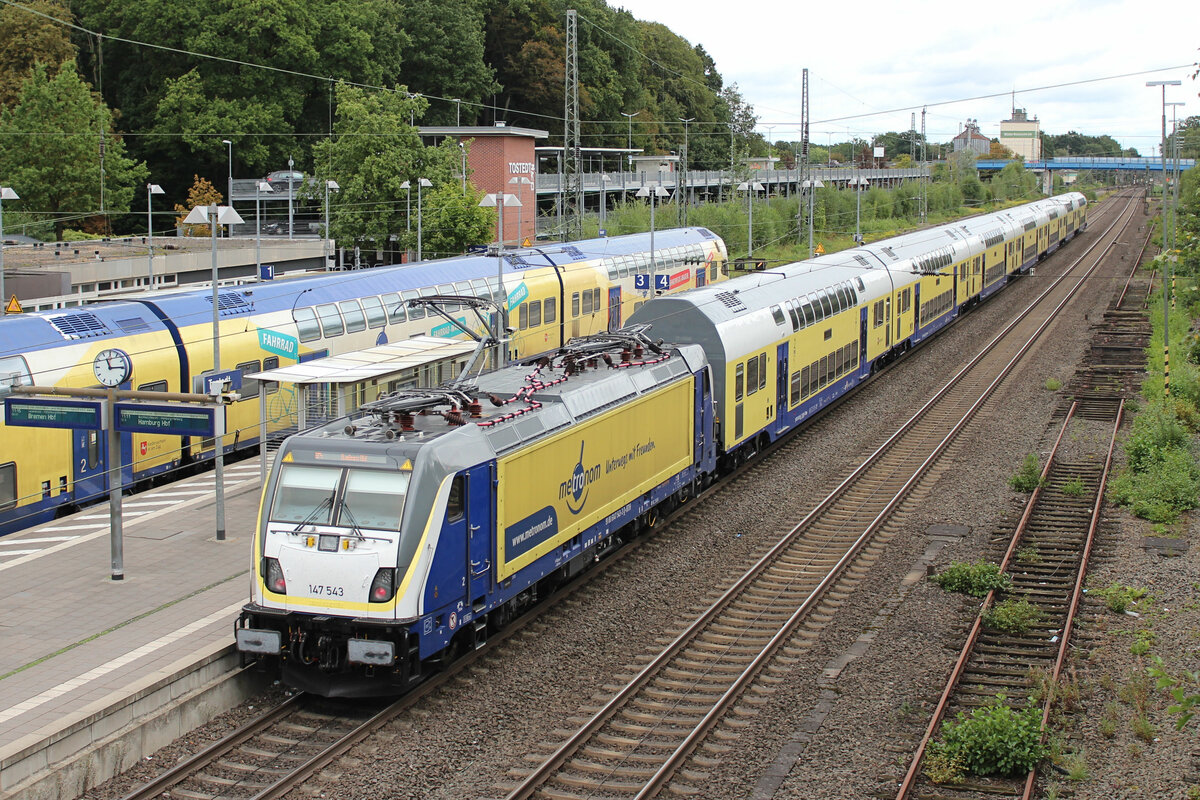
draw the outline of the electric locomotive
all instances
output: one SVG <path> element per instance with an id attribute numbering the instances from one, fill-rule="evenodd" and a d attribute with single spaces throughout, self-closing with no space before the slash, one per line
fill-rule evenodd
<path id="1" fill-rule="evenodd" d="M 666 500 L 682 500 L 716 468 L 711 380 L 699 346 L 663 347 L 630 330 L 578 339 L 548 358 L 483 374 L 469 387 L 402 391 L 365 406 L 355 416 L 287 438 L 271 472 L 254 537 L 252 600 L 241 613 L 236 632 L 237 648 L 247 656 L 277 663 L 287 684 L 333 697 L 402 692 L 458 650 L 476 647 L 517 612 L 606 553 L 619 533 L 648 522 Z"/>

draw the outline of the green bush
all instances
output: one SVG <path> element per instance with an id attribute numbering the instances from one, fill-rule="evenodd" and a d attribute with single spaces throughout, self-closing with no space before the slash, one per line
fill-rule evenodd
<path id="1" fill-rule="evenodd" d="M 1153 522 L 1163 523 L 1175 521 L 1181 513 L 1197 506 L 1200 495 L 1200 469 L 1188 450 L 1176 448 L 1157 452 L 1152 460 L 1146 461 L 1143 470 L 1126 469 L 1110 482 L 1109 499 L 1113 502 L 1127 507 L 1137 516 Z"/>
<path id="2" fill-rule="evenodd" d="M 1024 599 L 1008 598 L 989 609 L 983 613 L 983 623 L 988 628 L 1006 633 L 1015 635 L 1027 632 L 1031 626 L 1044 619 L 1044 613 L 1035 606 Z"/>
<path id="3" fill-rule="evenodd" d="M 1076 497 L 1083 495 L 1085 487 L 1083 481 L 1078 477 L 1070 480 L 1062 485 L 1061 490 L 1065 495 Z"/>
<path id="4" fill-rule="evenodd" d="M 1190 431 L 1180 418 L 1174 403 L 1156 402 L 1142 411 L 1134 421 L 1132 433 L 1124 445 L 1129 469 L 1140 472 L 1145 471 L 1162 459 L 1167 452 L 1185 447 L 1190 439 Z"/>
<path id="5" fill-rule="evenodd" d="M 1062 386 L 1061 381 L 1056 378 L 1051 377 L 1046 380 L 1044 385 L 1047 390 L 1052 391 L 1058 391 Z"/>
<path id="6" fill-rule="evenodd" d="M 1010 577 L 1000 571 L 999 566 L 980 559 L 974 563 L 962 562 L 952 562 L 949 567 L 930 579 L 945 590 L 964 593 L 976 597 L 984 597 L 992 590 L 1007 591 L 1012 585 Z"/>
<path id="7" fill-rule="evenodd" d="M 1032 492 L 1043 484 L 1040 464 L 1036 454 L 1027 455 L 1020 470 L 1008 479 L 1009 486 L 1014 490 L 1020 492 Z"/>
<path id="8" fill-rule="evenodd" d="M 1035 707 L 1015 711 L 1005 703 L 1005 696 L 1000 694 L 986 706 L 973 710 L 969 717 L 961 711 L 953 722 L 943 722 L 942 737 L 933 750 L 952 763 L 960 763 L 970 772 L 979 776 L 999 775 L 1006 776 L 1023 774 L 1034 768 L 1039 760 L 1046 755 L 1047 749 L 1041 742 L 1042 730 L 1042 711 Z"/>
<path id="9" fill-rule="evenodd" d="M 1094 592 L 1105 600 L 1107 608 L 1115 613 L 1122 614 L 1132 605 L 1147 595 L 1147 590 L 1143 588 L 1136 588 L 1127 586 L 1114 582 L 1108 587 Z"/>

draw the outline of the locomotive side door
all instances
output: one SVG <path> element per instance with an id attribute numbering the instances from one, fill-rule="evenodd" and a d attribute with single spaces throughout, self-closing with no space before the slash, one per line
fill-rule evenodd
<path id="1" fill-rule="evenodd" d="M 467 564 L 469 576 L 469 601 L 474 601 L 487 595 L 492 585 L 494 544 L 493 540 L 494 520 L 494 464 L 485 464 L 471 468 L 467 474 L 466 498 L 467 520 Z"/>

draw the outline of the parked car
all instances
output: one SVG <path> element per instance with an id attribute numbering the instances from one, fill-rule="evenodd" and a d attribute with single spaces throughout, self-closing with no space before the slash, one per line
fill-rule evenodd
<path id="1" fill-rule="evenodd" d="M 289 181 L 289 176 L 294 189 L 304 181 L 304 173 L 294 170 L 281 170 L 272 172 L 266 177 L 266 181 L 274 187 L 281 184 L 286 186 Z"/>

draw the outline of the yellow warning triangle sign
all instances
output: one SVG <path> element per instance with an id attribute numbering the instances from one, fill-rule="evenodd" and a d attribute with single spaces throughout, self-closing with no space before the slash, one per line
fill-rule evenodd
<path id="1" fill-rule="evenodd" d="M 817 243 L 816 247 L 814 252 L 819 255 L 825 254 L 825 251 L 821 243 Z"/>
<path id="2" fill-rule="evenodd" d="M 532 244 L 529 237 L 525 237 L 525 238 L 522 242 L 521 246 L 524 247 L 528 247 Z"/>
<path id="3" fill-rule="evenodd" d="M 23 313 L 23 310 L 15 294 L 12 295 L 5 308 L 5 314 L 16 314 Z"/>

